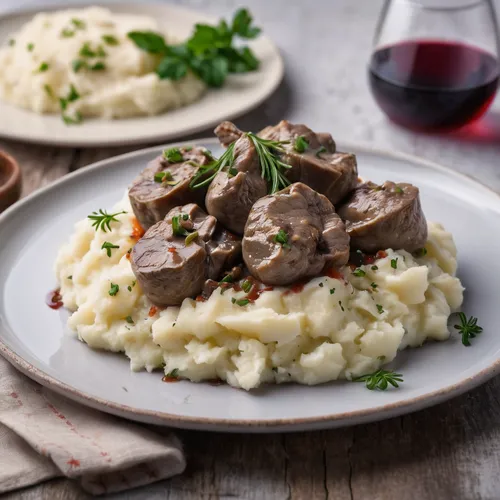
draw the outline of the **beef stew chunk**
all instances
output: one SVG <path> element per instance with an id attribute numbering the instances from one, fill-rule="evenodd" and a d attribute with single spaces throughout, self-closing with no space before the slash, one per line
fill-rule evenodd
<path id="1" fill-rule="evenodd" d="M 198 171 L 198 165 L 207 165 L 211 160 L 205 148 L 197 147 L 189 148 L 185 147 L 178 150 L 182 161 L 175 162 L 170 161 L 162 155 L 153 160 L 147 167 L 134 181 L 129 191 L 129 197 L 134 213 L 143 227 L 147 229 L 157 222 L 161 221 L 172 208 L 189 203 L 195 203 L 203 206 L 207 188 L 191 189 L 189 185 L 194 176 Z"/>
<path id="2" fill-rule="evenodd" d="M 386 182 L 380 185 L 369 182 L 359 185 L 345 203 L 338 208 L 338 213 L 345 222 L 347 231 L 351 238 L 351 246 L 364 252 L 373 253 L 379 250 L 390 248 L 397 250 L 402 249 L 412 252 L 424 246 L 427 240 L 427 223 L 421 207 L 418 188 L 410 184 L 402 183 Z"/>
<path id="3" fill-rule="evenodd" d="M 281 191 L 258 200 L 251 209 L 245 229 L 243 241 L 243 257 L 246 265 L 253 276 L 267 285 L 288 285 L 298 281 L 316 276 L 326 267 L 346 265 L 349 257 L 349 239 L 342 221 L 327 198 L 301 183 L 296 183 Z"/>

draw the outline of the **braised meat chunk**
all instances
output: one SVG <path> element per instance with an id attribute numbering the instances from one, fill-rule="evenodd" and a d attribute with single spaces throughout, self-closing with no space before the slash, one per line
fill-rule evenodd
<path id="1" fill-rule="evenodd" d="M 242 135 L 234 145 L 234 160 L 229 170 L 219 172 L 210 185 L 205 201 L 208 213 L 216 217 L 221 224 L 228 229 L 238 234 L 242 234 L 252 205 L 260 198 L 267 194 L 267 181 L 262 178 L 259 158 L 254 144 L 248 136 Z"/>
<path id="2" fill-rule="evenodd" d="M 163 155 L 156 158 L 147 167 L 134 181 L 129 191 L 129 197 L 134 213 L 143 227 L 147 229 L 157 222 L 162 220 L 172 208 L 189 203 L 196 203 L 203 206 L 206 188 L 194 190 L 190 188 L 190 182 L 198 171 L 198 165 L 207 165 L 210 161 L 210 156 L 205 148 L 196 147 L 190 148 L 189 147 L 168 149 Z"/>
<path id="3" fill-rule="evenodd" d="M 243 241 L 243 257 L 246 265 L 253 276 L 267 285 L 288 285 L 300 280 L 316 276 L 327 266 L 341 266 L 347 263 L 349 256 L 349 239 L 342 221 L 327 198 L 301 183 L 296 183 L 281 191 L 258 200 L 251 209 L 245 229 Z"/>
<path id="4" fill-rule="evenodd" d="M 337 211 L 346 224 L 347 231 L 351 238 L 352 247 L 370 253 L 383 249 L 391 248 L 395 250 L 402 249 L 409 251 L 414 251 L 424 246 L 427 239 L 427 223 L 421 207 L 418 188 L 410 184 L 402 183 L 386 182 L 380 185 L 369 182 L 361 184 Z"/>
<path id="5" fill-rule="evenodd" d="M 151 227 L 134 247 L 131 256 L 132 269 L 146 295 L 154 304 L 162 306 L 179 305 L 185 298 L 197 296 L 202 290 L 205 282 L 208 278 L 217 279 L 222 273 L 225 266 L 230 266 L 241 257 L 241 242 L 219 227 L 215 218 L 207 214 L 195 204 L 189 204 L 182 207 L 176 207 L 170 211 L 164 219 Z"/>

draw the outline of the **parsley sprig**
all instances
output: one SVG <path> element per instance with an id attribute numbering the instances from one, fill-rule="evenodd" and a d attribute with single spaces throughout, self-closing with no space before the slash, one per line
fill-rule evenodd
<path id="1" fill-rule="evenodd" d="M 393 371 L 389 371 L 380 369 L 375 372 L 371 374 L 363 375 L 352 380 L 358 382 L 366 382 L 366 387 L 370 390 L 378 390 L 385 391 L 389 386 L 389 384 L 396 388 L 400 387 L 398 383 L 404 382 L 403 381 L 402 375 Z"/>
<path id="2" fill-rule="evenodd" d="M 110 223 L 113 221 L 118 222 L 115 216 L 128 213 L 125 211 L 123 211 L 112 214 L 108 214 L 105 210 L 99 209 L 99 212 L 91 212 L 93 213 L 87 217 L 93 221 L 92 226 L 93 228 L 94 226 L 97 232 L 100 228 L 104 232 L 111 231 Z"/>
<path id="3" fill-rule="evenodd" d="M 462 344 L 465 346 L 471 346 L 470 339 L 474 338 L 483 331 L 483 328 L 477 325 L 477 318 L 472 316 L 468 319 L 463 312 L 458 313 L 460 324 L 454 325 L 454 328 L 459 331 L 462 337 Z"/>
<path id="4" fill-rule="evenodd" d="M 260 33 L 261 29 L 252 25 L 253 20 L 247 9 L 239 9 L 235 14 L 230 25 L 223 19 L 215 26 L 204 24 L 196 24 L 193 34 L 184 44 L 174 45 L 168 45 L 160 34 L 153 32 L 132 31 L 127 34 L 128 38 L 132 40 L 138 48 L 147 52 L 163 56 L 155 71 L 161 79 L 179 80 L 184 77 L 189 70 L 210 87 L 221 87 L 229 73 L 242 73 L 256 70 L 260 63 L 248 46 L 234 46 L 235 38 L 248 39 L 256 38 Z"/>

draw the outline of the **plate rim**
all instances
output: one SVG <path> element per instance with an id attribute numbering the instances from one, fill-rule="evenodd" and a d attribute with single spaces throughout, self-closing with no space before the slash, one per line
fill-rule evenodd
<path id="1" fill-rule="evenodd" d="M 380 407 L 303 418 L 247 419 L 236 419 L 182 416 L 158 410 L 145 410 L 107 400 L 79 390 L 49 374 L 25 360 L 4 343 L 0 329 L 0 354 L 16 368 L 31 379 L 52 390 L 84 405 L 119 416 L 134 420 L 181 428 L 229 432 L 247 431 L 254 432 L 300 431 L 345 426 L 381 420 L 420 410 L 439 402 L 443 402 L 474 388 L 490 379 L 500 371 L 500 356 L 488 366 L 460 381 L 407 400 L 386 404 Z M 167 147 L 191 145 L 197 142 L 207 144 L 218 144 L 218 139 L 211 137 L 153 146 L 114 156 L 91 164 L 81 168 L 32 193 L 19 201 L 0 214 L 0 226 L 14 213 L 25 208 L 34 200 L 45 195 L 82 175 L 90 175 L 97 170 L 114 166 L 117 162 L 152 153 L 158 152 Z M 358 153 L 389 157 L 393 159 L 415 163 L 456 177 L 473 184 L 478 188 L 485 189 L 500 199 L 500 193 L 470 175 L 459 172 L 435 162 L 406 153 L 375 148 L 361 143 L 352 143 L 340 141 L 341 149 L 354 150 Z"/>
<path id="2" fill-rule="evenodd" d="M 8 131 L 0 132 L 0 138 L 9 140 L 22 141 L 28 144 L 75 148 L 112 147 L 158 143 L 162 141 L 169 141 L 201 132 L 217 125 L 221 120 L 217 120 L 199 124 L 194 124 L 188 128 L 166 134 L 161 132 L 140 138 L 129 138 L 125 141 L 118 139 L 98 139 L 91 141 L 83 139 L 66 139 L 59 137 L 50 138 L 46 137 L 36 138 L 28 137 Z M 103 7 L 112 10 L 122 6 L 137 7 L 137 3 L 130 0 L 120 0 L 105 4 L 102 0 L 97 0 L 97 4 L 91 0 L 81 0 L 70 5 L 52 2 L 37 7 L 32 6 L 10 9 L 0 13 L 0 23 L 19 16 L 35 15 L 42 12 L 49 12 L 57 10 L 85 8 L 91 6 Z M 276 43 L 267 34 L 262 34 L 259 39 L 268 43 L 273 49 L 276 55 L 275 80 L 267 92 L 258 99 L 249 102 L 243 101 L 239 110 L 226 114 L 224 120 L 232 120 L 245 114 L 255 109 L 272 96 L 282 82 L 285 74 L 284 60 L 280 50 Z M 176 10 L 199 14 L 203 15 L 208 20 L 213 23 L 218 19 L 210 13 L 176 4 L 148 0 L 141 4 L 141 8 L 147 9 L 151 7 L 160 8 L 172 8 Z M 131 119 L 140 119 L 147 120 L 151 116 L 131 117 Z M 190 104 L 179 109 L 197 105 L 197 100 Z M 107 120 L 111 123 L 128 120 L 126 118 L 121 120 Z M 0 100 L 0 104 L 16 107 L 10 104 Z M 153 116 L 163 116 L 161 113 Z M 36 116 L 43 116 L 32 112 Z M 96 116 L 93 120 L 100 120 Z M 168 115 L 168 112 L 162 114 Z"/>

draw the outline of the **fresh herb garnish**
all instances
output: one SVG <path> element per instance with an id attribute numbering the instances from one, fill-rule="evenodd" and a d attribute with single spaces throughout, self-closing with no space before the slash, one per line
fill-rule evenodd
<path id="1" fill-rule="evenodd" d="M 372 265 L 371 268 L 372 271 L 376 271 L 378 270 L 378 266 L 374 265 Z"/>
<path id="2" fill-rule="evenodd" d="M 72 67 L 74 72 L 76 73 L 81 69 L 87 66 L 86 62 L 80 59 L 77 59 L 72 61 Z"/>
<path id="3" fill-rule="evenodd" d="M 149 31 L 144 32 L 134 31 L 127 34 L 128 38 L 132 40 L 139 49 L 154 54 L 159 54 L 163 56 L 156 69 L 158 76 L 162 79 L 178 80 L 184 77 L 189 70 L 210 87 L 221 87 L 229 73 L 240 73 L 255 70 L 260 63 L 249 47 L 234 47 L 233 43 L 235 38 L 252 39 L 260 33 L 260 29 L 252 26 L 252 18 L 246 9 L 238 9 L 230 25 L 222 19 L 215 27 L 205 24 L 196 24 L 193 34 L 184 44 L 176 45 L 168 45 L 160 34 Z"/>
<path id="4" fill-rule="evenodd" d="M 62 118 L 65 124 L 70 125 L 74 124 L 78 124 L 82 122 L 83 118 L 80 112 L 76 112 L 73 116 L 69 116 L 64 114 L 63 113 Z"/>
<path id="5" fill-rule="evenodd" d="M 167 373 L 166 377 L 169 378 L 178 378 L 178 371 L 180 371 L 176 368 Z"/>
<path id="6" fill-rule="evenodd" d="M 196 189 L 210 184 L 217 174 L 225 168 L 232 165 L 234 158 L 234 143 L 232 143 L 220 157 L 216 160 L 207 165 L 200 166 L 198 171 L 190 183 L 191 189 Z M 200 181 L 204 176 L 210 172 L 213 172 L 210 176 Z"/>
<path id="7" fill-rule="evenodd" d="M 341 301 L 338 302 L 340 307 L 343 312 L 346 310 L 344 308 Z"/>
<path id="8" fill-rule="evenodd" d="M 399 388 L 398 382 L 402 384 L 403 380 L 402 375 L 393 371 L 389 371 L 380 369 L 375 372 L 371 374 L 363 375 L 352 380 L 358 382 L 366 382 L 366 387 L 370 390 L 378 390 L 385 391 L 389 386 L 389 384 L 396 388 Z"/>
<path id="9" fill-rule="evenodd" d="M 77 29 L 83 30 L 86 28 L 86 24 L 83 20 L 75 18 L 74 18 L 70 20 L 72 21 L 71 22 L 75 27 Z"/>
<path id="10" fill-rule="evenodd" d="M 219 283 L 219 284 L 224 283 L 232 283 L 233 281 L 233 277 L 229 274 L 228 273 Z"/>
<path id="11" fill-rule="evenodd" d="M 119 45 L 119 42 L 117 38 L 112 35 L 102 35 L 101 37 L 104 42 L 108 45 L 113 46 Z"/>
<path id="12" fill-rule="evenodd" d="M 49 64 L 46 62 L 42 62 L 38 68 L 37 72 L 44 72 L 48 70 L 49 68 Z"/>
<path id="13" fill-rule="evenodd" d="M 382 305 L 378 304 L 376 304 L 377 309 L 379 314 L 383 314 L 384 313 L 384 309 L 383 309 Z"/>
<path id="14" fill-rule="evenodd" d="M 176 236 L 188 236 L 189 232 L 181 225 L 180 220 L 180 215 L 176 216 L 172 216 L 172 224 L 173 234 Z"/>
<path id="15" fill-rule="evenodd" d="M 185 241 L 185 245 L 188 246 L 197 238 L 198 238 L 199 234 L 197 231 L 194 231 L 186 236 Z"/>
<path id="16" fill-rule="evenodd" d="M 238 300 L 233 297 L 231 300 L 232 303 L 237 305 L 241 307 L 248 305 L 250 302 L 250 300 L 248 299 L 240 299 Z"/>
<path id="17" fill-rule="evenodd" d="M 327 151 L 327 149 L 323 146 L 321 146 L 315 154 L 315 156 L 319 159 L 321 154 Z"/>
<path id="18" fill-rule="evenodd" d="M 67 276 L 68 281 L 69 280 L 72 280 L 74 278 L 72 277 L 74 276 L 71 275 Z"/>
<path id="19" fill-rule="evenodd" d="M 420 258 L 425 256 L 426 254 L 427 256 L 427 249 L 424 247 L 421 248 L 416 250 L 413 254 L 416 258 Z"/>
<path id="20" fill-rule="evenodd" d="M 477 325 L 477 318 L 472 316 L 468 319 L 463 312 L 458 313 L 460 324 L 454 325 L 454 328 L 459 331 L 462 337 L 462 344 L 465 346 L 471 346 L 470 339 L 474 338 L 483 331 L 483 328 Z"/>
<path id="21" fill-rule="evenodd" d="M 394 258 L 396 259 L 391 259 L 391 266 L 393 269 L 397 269 L 398 258 Z"/>
<path id="22" fill-rule="evenodd" d="M 99 61 L 94 64 L 95 65 L 89 66 L 89 69 L 92 71 L 98 71 L 105 70 L 106 68 L 105 62 Z"/>
<path id="23" fill-rule="evenodd" d="M 245 293 L 249 293 L 251 290 L 253 285 L 251 281 L 249 280 L 245 280 L 242 284 L 242 289 Z"/>
<path id="24" fill-rule="evenodd" d="M 61 108 L 63 111 L 66 110 L 68 103 L 73 102 L 79 99 L 80 95 L 76 89 L 72 83 L 67 97 L 59 99 Z"/>
<path id="25" fill-rule="evenodd" d="M 366 276 L 366 272 L 360 268 L 356 268 L 352 273 L 354 276 L 358 277 L 362 277 Z"/>
<path id="26" fill-rule="evenodd" d="M 336 289 L 335 288 L 331 288 L 333 289 L 330 289 L 330 294 L 333 295 L 334 294 Z"/>
<path id="27" fill-rule="evenodd" d="M 93 221 L 92 226 L 96 228 L 96 231 L 102 229 L 104 233 L 107 230 L 111 231 L 110 223 L 113 221 L 118 222 L 115 216 L 128 213 L 125 211 L 123 211 L 112 214 L 108 214 L 105 210 L 99 209 L 99 212 L 91 212 L 93 213 L 87 217 Z"/>
<path id="28" fill-rule="evenodd" d="M 92 58 L 99 57 L 106 57 L 106 53 L 103 48 L 102 45 L 98 45 L 96 49 L 94 50 L 91 46 L 89 42 L 85 42 L 81 48 L 80 47 L 79 55 L 82 57 Z"/>
<path id="29" fill-rule="evenodd" d="M 33 43 L 28 43 L 27 45 L 27 49 L 30 53 L 31 52 L 34 50 L 34 46 L 35 47 Z"/>
<path id="30" fill-rule="evenodd" d="M 307 149 L 309 145 L 309 143 L 307 139 L 303 136 L 299 136 L 295 139 L 294 144 L 294 148 L 296 152 L 300 153 L 304 153 Z"/>
<path id="31" fill-rule="evenodd" d="M 107 256 L 110 257 L 111 257 L 111 250 L 113 249 L 117 249 L 120 247 L 117 245 L 115 245 L 110 242 L 105 241 L 102 245 L 101 248 L 102 249 L 106 249 Z"/>
<path id="32" fill-rule="evenodd" d="M 276 235 L 274 237 L 274 241 L 279 244 L 284 248 L 290 249 L 291 247 L 289 243 L 288 242 L 288 234 L 282 229 L 280 229 Z"/>
<path id="33" fill-rule="evenodd" d="M 61 37 L 65 38 L 69 38 L 74 36 L 76 31 L 69 29 L 66 28 L 61 31 Z"/>
<path id="34" fill-rule="evenodd" d="M 370 286 L 371 286 L 371 288 L 375 290 L 378 286 L 376 283 L 372 282 Z"/>
<path id="35" fill-rule="evenodd" d="M 404 191 L 401 187 L 396 185 L 394 189 L 395 193 L 399 194 L 403 194 L 404 192 Z"/>
<path id="36" fill-rule="evenodd" d="M 54 98 L 54 94 L 52 88 L 47 84 L 45 84 L 43 88 L 44 88 L 45 91 L 50 98 Z"/>
<path id="37" fill-rule="evenodd" d="M 155 173 L 154 177 L 154 181 L 160 183 L 164 182 L 165 181 L 172 181 L 173 177 L 170 171 L 165 171 L 163 172 L 159 172 Z"/>
<path id="38" fill-rule="evenodd" d="M 111 282 L 109 291 L 108 292 L 109 295 L 112 296 L 116 296 L 116 295 L 119 291 L 119 286 L 118 284 L 114 284 Z"/>
<path id="39" fill-rule="evenodd" d="M 134 322 L 131 316 L 130 315 L 125 318 L 126 322 L 130 324 L 134 324 Z"/>
<path id="40" fill-rule="evenodd" d="M 163 157 L 167 159 L 169 163 L 178 163 L 183 161 L 183 156 L 179 148 L 175 147 L 174 148 L 170 148 L 163 151 Z"/>
<path id="41" fill-rule="evenodd" d="M 238 174 L 238 170 L 236 168 L 232 167 L 230 169 L 229 167 L 228 174 L 231 178 L 232 177 L 236 176 Z"/>

